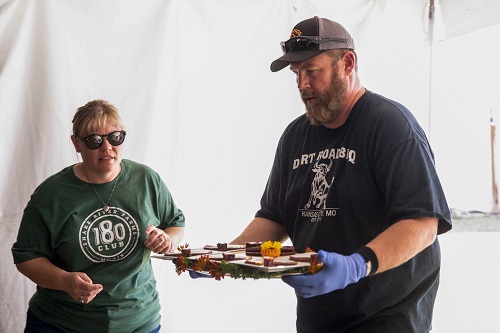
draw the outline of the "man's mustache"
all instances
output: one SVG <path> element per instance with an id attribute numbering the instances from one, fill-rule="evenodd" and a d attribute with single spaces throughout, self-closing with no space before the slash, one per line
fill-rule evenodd
<path id="1" fill-rule="evenodd" d="M 310 98 L 314 98 L 316 97 L 314 93 L 310 92 L 301 92 L 301 97 L 304 99 Z"/>

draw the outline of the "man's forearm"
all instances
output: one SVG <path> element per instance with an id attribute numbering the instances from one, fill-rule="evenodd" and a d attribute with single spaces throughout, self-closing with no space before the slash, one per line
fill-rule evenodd
<path id="1" fill-rule="evenodd" d="M 281 225 L 271 220 L 263 218 L 254 218 L 241 234 L 232 241 L 231 244 L 244 244 L 251 241 L 268 241 L 268 240 L 284 242 L 289 238 L 283 225 Z"/>
<path id="2" fill-rule="evenodd" d="M 433 243 L 437 236 L 438 218 L 422 218 L 418 219 L 413 219 L 403 220 L 398 222 L 383 232 L 366 245 L 375 252 L 378 260 L 378 273 L 397 267 L 409 260 Z"/>

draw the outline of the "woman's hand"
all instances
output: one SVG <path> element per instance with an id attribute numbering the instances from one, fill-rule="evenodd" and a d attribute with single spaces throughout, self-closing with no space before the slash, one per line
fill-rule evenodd
<path id="1" fill-rule="evenodd" d="M 145 232 L 148 237 L 144 243 L 144 245 L 154 253 L 163 254 L 172 251 L 173 245 L 173 241 L 166 232 L 152 225 L 149 225 Z"/>
<path id="2" fill-rule="evenodd" d="M 97 294 L 103 290 L 102 284 L 93 284 L 91 279 L 83 272 L 69 272 L 65 275 L 64 280 L 65 287 L 64 289 L 70 296 L 70 297 L 79 302 L 87 304 L 95 298 Z"/>
<path id="3" fill-rule="evenodd" d="M 16 265 L 19 271 L 39 286 L 49 289 L 64 291 L 74 300 L 83 303 L 88 303 L 94 299 L 97 294 L 103 290 L 103 286 L 100 284 L 93 284 L 92 280 L 84 272 L 68 272 L 52 264 L 47 258 L 39 257 L 20 263 Z"/>

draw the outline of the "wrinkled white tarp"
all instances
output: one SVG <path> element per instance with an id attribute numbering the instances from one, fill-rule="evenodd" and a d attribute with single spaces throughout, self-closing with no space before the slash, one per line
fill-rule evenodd
<path id="1" fill-rule="evenodd" d="M 354 37 L 359 57 L 360 76 L 367 88 L 403 103 L 413 111 L 431 138 L 439 172 L 451 206 L 462 209 L 489 209 L 491 202 L 491 173 L 489 124 L 490 114 L 500 116 L 499 68 L 497 62 L 499 50 L 492 41 L 498 41 L 499 30 L 494 27 L 473 32 L 455 29 L 453 34 L 465 34 L 449 40 L 435 40 L 432 57 L 425 22 L 427 3 L 418 1 L 345 1 L 223 0 L 215 1 L 193 0 L 107 0 L 0 0 L 0 121 L 2 125 L 0 162 L 0 332 L 18 332 L 22 330 L 28 300 L 34 290 L 33 284 L 18 273 L 12 263 L 10 248 L 15 239 L 23 209 L 35 187 L 48 176 L 77 161 L 70 139 L 72 116 L 76 108 L 95 98 L 106 98 L 120 109 L 128 131 L 125 157 L 150 165 L 162 175 L 179 206 L 187 214 L 186 240 L 193 245 L 231 240 L 250 220 L 257 208 L 268 175 L 277 141 L 286 124 L 303 112 L 292 74 L 286 69 L 278 73 L 270 73 L 269 65 L 280 53 L 279 41 L 286 39 L 290 30 L 298 21 L 316 15 L 331 18 L 344 24 Z M 181 332 L 187 318 L 183 316 L 193 300 L 186 298 L 169 299 L 170 292 L 179 284 L 189 289 L 186 277 L 177 278 L 170 265 L 161 265 L 157 279 L 162 295 L 164 325 L 166 332 Z M 292 292 L 277 281 L 244 282 L 254 295 L 272 285 L 274 295 L 294 303 Z M 287 315 L 287 327 L 283 329 L 283 322 L 259 317 L 269 331 L 293 331 L 293 305 Z M 230 303 L 233 288 L 241 288 L 242 284 L 204 282 Z M 442 11 L 458 9 L 443 1 Z M 190 320 L 190 325 L 202 329 L 202 321 Z M 468 14 L 459 8 L 457 15 Z"/>

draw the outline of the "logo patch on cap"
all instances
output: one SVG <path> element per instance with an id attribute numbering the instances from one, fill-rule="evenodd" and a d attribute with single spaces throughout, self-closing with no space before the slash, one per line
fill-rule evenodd
<path id="1" fill-rule="evenodd" d="M 302 35 L 302 31 L 298 29 L 293 29 L 292 34 L 291 32 L 290 38 L 297 37 L 301 36 Z"/>

